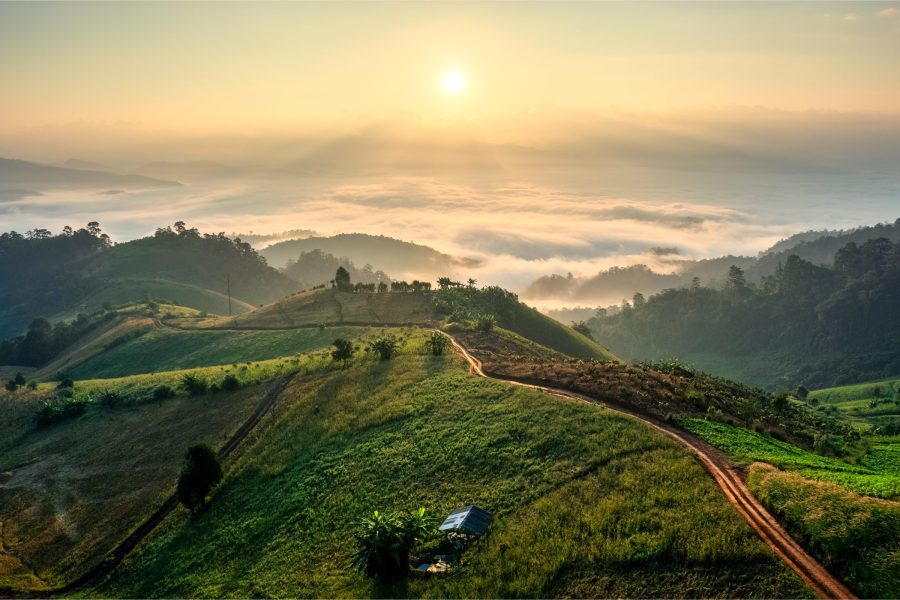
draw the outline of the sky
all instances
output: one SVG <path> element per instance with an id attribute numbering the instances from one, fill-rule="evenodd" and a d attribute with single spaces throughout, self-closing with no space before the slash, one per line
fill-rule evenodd
<path id="1" fill-rule="evenodd" d="M 675 246 L 697 258 L 732 252 L 753 254 L 792 232 L 818 227 L 843 228 L 896 219 L 900 203 L 900 3 L 751 2 L 355 3 L 108 3 L 0 2 L 0 157 L 99 168 L 178 180 L 186 185 L 176 190 L 129 190 L 113 195 L 99 190 L 39 189 L 40 194 L 0 201 L 0 229 L 26 229 L 99 218 L 117 239 L 128 239 L 180 218 L 211 231 L 276 231 L 299 227 L 326 234 L 352 230 L 389 235 L 484 259 L 483 277 L 515 287 L 551 271 L 589 275 L 598 268 L 644 260 L 651 246 Z M 449 72 L 465 84 L 450 94 L 441 83 Z"/>

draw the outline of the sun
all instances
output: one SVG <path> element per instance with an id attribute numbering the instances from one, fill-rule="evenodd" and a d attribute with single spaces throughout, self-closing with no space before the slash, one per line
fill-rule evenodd
<path id="1" fill-rule="evenodd" d="M 466 83 L 465 77 L 459 71 L 451 70 L 443 74 L 441 83 L 445 92 L 452 95 L 457 95 L 465 89 Z"/>

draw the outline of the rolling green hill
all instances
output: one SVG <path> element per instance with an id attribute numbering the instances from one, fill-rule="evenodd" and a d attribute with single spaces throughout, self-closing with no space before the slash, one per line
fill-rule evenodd
<path id="1" fill-rule="evenodd" d="M 900 379 L 886 379 L 872 382 L 822 389 L 810 392 L 807 400 L 811 403 L 819 405 L 829 409 L 833 408 L 864 431 L 885 432 L 900 435 Z"/>
<path id="2" fill-rule="evenodd" d="M 330 346 L 337 337 L 353 340 L 374 330 L 364 327 L 335 327 L 322 330 L 315 328 L 286 330 L 256 331 L 180 330 L 168 328 L 156 329 L 89 359 L 68 371 L 69 376 L 78 379 L 121 377 L 137 374 L 262 360 L 303 353 Z"/>
<path id="3" fill-rule="evenodd" d="M 228 466 L 228 473 L 209 510 L 193 519 L 179 509 L 110 580 L 87 594 L 121 596 L 454 596 L 458 597 L 543 596 L 697 596 L 701 595 L 790 597 L 808 594 L 793 574 L 759 541 L 686 451 L 636 422 L 596 407 L 553 399 L 531 391 L 469 377 L 454 357 L 401 356 L 391 362 L 356 361 L 351 367 L 294 380 L 279 400 L 279 415 Z M 407 587 L 387 589 L 376 587 L 350 567 L 356 521 L 372 511 L 424 507 L 437 519 L 457 505 L 474 502 L 495 513 L 491 537 L 469 550 L 460 570 L 451 578 L 411 579 Z"/>

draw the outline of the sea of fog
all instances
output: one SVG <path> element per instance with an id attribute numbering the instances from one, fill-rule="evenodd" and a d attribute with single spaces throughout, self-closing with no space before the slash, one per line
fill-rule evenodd
<path id="1" fill-rule="evenodd" d="M 184 187 L 153 190 L 116 190 L 42 191 L 40 195 L 4 198 L 0 203 L 0 230 L 25 231 L 39 226 L 57 232 L 65 225 L 78 226 L 96 219 L 115 241 L 151 234 L 155 228 L 181 220 L 205 232 L 278 232 L 290 229 L 308 229 L 324 235 L 346 232 L 380 234 L 431 246 L 446 253 L 481 259 L 481 267 L 460 275 L 519 290 L 538 276 L 554 273 L 587 276 L 605 268 L 643 262 L 661 270 L 668 267 L 655 261 L 654 247 L 676 248 L 684 257 L 701 258 L 732 254 L 755 255 L 783 237 L 810 229 L 845 229 L 900 218 L 900 175 L 861 175 L 857 173 L 708 173 L 693 171 L 600 169 L 573 173 L 552 172 L 512 176 L 494 174 L 475 177 L 460 173 L 438 176 L 317 177 L 185 182 Z"/>

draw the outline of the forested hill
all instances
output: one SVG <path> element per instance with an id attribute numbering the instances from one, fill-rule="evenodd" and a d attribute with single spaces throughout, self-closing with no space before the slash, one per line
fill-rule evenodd
<path id="1" fill-rule="evenodd" d="M 791 254 L 757 285 L 748 282 L 741 268 L 733 267 L 724 290 L 696 286 L 666 290 L 643 301 L 639 296 L 634 304 L 615 315 L 591 319 L 589 325 L 597 338 L 620 356 L 633 359 L 678 357 L 711 372 L 762 385 L 787 388 L 802 384 L 810 388 L 844 384 L 900 374 L 900 244 L 880 237 L 861 244 L 850 242 L 837 251 L 833 266 L 819 266 Z"/>
<path id="2" fill-rule="evenodd" d="M 272 267 L 247 244 L 218 234 L 201 234 L 179 222 L 173 227 L 159 229 L 153 236 L 113 245 L 95 221 L 78 230 L 67 227 L 58 236 L 45 229 L 32 230 L 23 235 L 15 232 L 0 234 L 0 276 L 7 284 L 0 287 L 0 339 L 21 333 L 35 317 L 68 313 L 72 316 L 85 307 L 94 309 L 106 299 L 114 299 L 118 302 L 141 300 L 183 289 L 193 293 L 193 298 L 153 298 L 164 300 L 178 300 L 182 303 L 203 310 L 207 309 L 198 298 L 225 295 L 230 287 L 233 298 L 256 305 L 270 302 L 298 289 L 298 285 Z"/>

